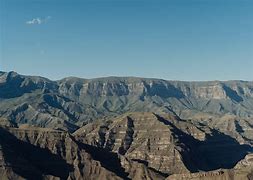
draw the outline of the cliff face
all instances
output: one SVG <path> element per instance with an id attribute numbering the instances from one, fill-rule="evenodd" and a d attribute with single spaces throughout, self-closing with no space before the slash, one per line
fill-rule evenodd
<path id="1" fill-rule="evenodd" d="M 197 121 L 183 120 L 176 116 L 168 114 L 161 114 L 138 112 L 124 114 L 115 118 L 89 123 L 78 130 L 73 134 L 60 130 L 55 130 L 48 128 L 40 128 L 29 125 L 17 125 L 10 123 L 6 120 L 1 120 L 0 135 L 0 172 L 3 178 L 10 179 L 137 179 L 163 179 L 167 178 L 171 179 L 185 179 L 208 177 L 230 178 L 232 173 L 243 174 L 240 177 L 250 176 L 252 172 L 248 166 L 251 161 L 251 156 L 247 156 L 245 161 L 235 165 L 249 153 L 253 151 L 251 145 L 240 144 L 236 139 Z M 248 168 L 246 172 L 244 170 L 244 165 Z M 225 170 L 215 170 L 221 168 Z"/>
<path id="2" fill-rule="evenodd" d="M 125 156 L 130 159 L 146 164 L 150 167 L 155 169 L 163 173 L 168 174 L 172 172 L 177 172 L 179 173 L 188 171 L 184 164 L 181 156 L 179 150 L 175 144 L 172 132 L 168 126 L 165 126 L 163 122 L 159 121 L 155 114 L 149 113 L 132 113 L 134 114 L 125 115 L 116 119 L 112 121 L 100 124 L 89 124 L 78 130 L 75 134 L 77 138 L 85 143 L 95 146 L 107 149 L 108 150 Z"/>
<path id="3" fill-rule="evenodd" d="M 178 174 L 202 171 L 208 171 L 223 168 L 231 168 L 249 152 L 252 150 L 251 146 L 239 144 L 235 139 L 214 129 L 207 127 L 200 123 L 182 120 L 175 116 L 165 114 L 163 115 L 159 115 L 151 113 L 128 113 L 110 121 L 99 121 L 85 126 L 76 131 L 74 135 L 78 140 L 90 145 L 106 149 L 124 156 L 134 161 L 140 162 L 153 169 L 166 175 L 173 174 Z"/>
<path id="4" fill-rule="evenodd" d="M 156 79 L 134 78 L 122 78 L 114 77 L 86 80 L 88 79 L 68 78 L 58 81 L 51 81 L 41 77 L 23 76 L 14 72 L 4 73 L 0 73 L 0 115 L 18 124 L 30 124 L 45 127 L 56 128 L 73 132 L 81 126 L 96 119 L 106 116 L 113 116 L 122 114 L 126 112 L 144 112 L 167 113 L 177 114 L 182 118 L 187 119 L 196 114 L 205 112 L 214 115 L 232 114 L 244 118 L 249 118 L 253 116 L 253 86 L 252 82 L 233 81 L 223 82 L 218 81 L 208 82 L 191 82 L 169 81 Z"/>
<path id="5" fill-rule="evenodd" d="M 4 177 L 11 179 L 52 179 L 56 178 L 61 179 L 94 179 L 106 177 L 110 178 L 111 177 L 117 177 L 114 173 L 109 171 L 102 167 L 99 162 L 93 160 L 89 154 L 79 147 L 72 139 L 70 135 L 64 132 L 59 132 L 50 130 L 38 129 L 20 129 L 12 128 L 4 129 L 2 127 L 0 131 L 1 135 L 1 170 L 5 175 Z"/>
<path id="6" fill-rule="evenodd" d="M 1 177 L 7 179 L 88 179 L 144 179 L 148 178 L 157 179 L 162 179 L 162 176 L 158 173 L 148 168 L 144 165 L 140 163 L 132 161 L 122 156 L 122 157 L 110 152 L 77 141 L 73 136 L 66 132 L 43 128 L 27 127 L 13 128 L 4 126 L 0 128 L 0 143 L 1 147 L 0 156 L 0 169 Z M 137 167 L 138 172 L 134 171 Z"/>

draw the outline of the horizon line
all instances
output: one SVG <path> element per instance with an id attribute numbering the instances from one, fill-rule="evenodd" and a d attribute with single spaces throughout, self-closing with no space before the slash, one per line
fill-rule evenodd
<path id="1" fill-rule="evenodd" d="M 70 78 L 74 78 L 82 80 L 97 80 L 101 79 L 118 78 L 130 78 L 141 79 L 158 80 L 176 82 L 230 82 L 234 81 L 241 82 L 253 82 L 253 80 L 232 79 L 224 80 L 220 80 L 216 79 L 212 80 L 186 80 L 170 79 L 154 77 L 150 77 L 134 76 L 130 75 L 130 76 L 111 75 L 105 76 L 100 76 L 96 77 L 88 78 L 77 76 L 71 76 L 73 75 L 63 77 L 59 79 L 50 78 L 42 75 L 27 74 L 19 73 L 18 72 L 13 70 L 9 71 L 1 71 L 0 69 L 0 73 L 15 73 L 22 76 L 33 77 L 38 77 L 47 79 L 51 81 L 59 81 Z"/>

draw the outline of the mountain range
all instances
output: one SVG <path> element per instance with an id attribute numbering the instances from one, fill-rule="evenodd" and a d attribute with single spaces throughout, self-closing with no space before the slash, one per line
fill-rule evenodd
<path id="1" fill-rule="evenodd" d="M 199 82 L 171 81 L 159 79 L 128 77 L 112 77 L 89 79 L 70 77 L 55 81 L 36 76 L 26 76 L 13 72 L 0 72 L 0 135 L 0 162 L 1 166 L 0 171 L 5 179 L 197 179 L 226 179 L 253 179 L 253 173 L 253 131 L 253 82 L 247 81 L 213 81 Z"/>

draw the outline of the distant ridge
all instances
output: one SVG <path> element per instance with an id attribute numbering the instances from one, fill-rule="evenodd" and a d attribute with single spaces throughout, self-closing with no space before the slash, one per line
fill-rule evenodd
<path id="1" fill-rule="evenodd" d="M 6 72 L 4 71 L 0 71 L 0 74 L 6 74 L 10 73 L 19 74 L 20 76 L 44 78 L 53 81 L 61 81 L 67 79 L 72 79 L 87 80 L 108 80 L 106 79 L 113 80 L 117 80 L 121 79 L 123 80 L 132 79 L 153 80 L 157 80 L 173 82 L 187 82 L 191 83 L 196 82 L 194 83 L 215 82 L 253 82 L 253 79 L 252 81 L 246 80 L 233 79 L 231 80 L 217 80 L 219 79 L 213 80 L 192 80 L 173 80 L 169 79 L 152 77 L 152 78 L 147 77 L 135 76 L 107 76 L 101 77 L 89 78 L 74 76 L 70 76 L 64 77 L 60 79 L 56 80 L 53 80 L 49 78 L 41 76 L 33 75 L 24 75 L 17 73 L 19 72 L 13 71 Z"/>
<path id="2" fill-rule="evenodd" d="M 206 81 L 198 82 L 176 81 L 170 81 L 152 78 L 128 77 L 106 77 L 102 78 L 86 79 L 74 77 L 68 77 L 58 81 L 54 81 L 38 76 L 24 76 L 12 71 L 7 73 L 0 71 L 0 115 L 11 120 L 19 124 L 27 123 L 44 127 L 53 127 L 73 131 L 83 124 L 105 116 L 110 116 L 119 115 L 126 112 L 145 111 L 143 112 L 170 113 L 175 114 L 183 118 L 189 118 L 194 115 L 200 113 L 209 113 L 215 115 L 219 115 L 230 114 L 246 118 L 253 117 L 253 82 L 245 81 Z"/>

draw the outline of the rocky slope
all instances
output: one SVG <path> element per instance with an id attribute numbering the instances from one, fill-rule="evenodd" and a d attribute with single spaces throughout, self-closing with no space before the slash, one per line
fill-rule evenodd
<path id="1" fill-rule="evenodd" d="M 245 119 L 253 117 L 253 82 L 233 81 L 222 82 L 218 81 L 208 82 L 192 82 L 168 81 L 156 79 L 134 78 L 129 77 L 125 78 L 114 77 L 95 79 L 66 78 L 59 81 L 51 81 L 46 78 L 20 75 L 14 72 L 0 72 L 0 116 L 8 118 L 9 120 L 19 124 L 30 124 L 42 127 L 47 127 L 65 130 L 73 132 L 81 126 L 96 119 L 104 117 L 110 117 L 128 112 L 144 112 L 167 113 L 177 114 L 184 119 L 188 119 L 199 113 L 207 113 L 211 115 L 220 115 L 228 114 Z"/>
<path id="2" fill-rule="evenodd" d="M 237 81 L 188 82 L 128 77 L 114 77 L 94 79 L 67 78 L 57 81 L 52 81 L 46 78 L 20 75 L 14 72 L 0 72 L 0 173 L 6 179 L 60 179 L 181 179 L 229 179 L 252 178 L 251 156 L 245 156 L 253 151 L 253 82 Z"/>
<path id="3" fill-rule="evenodd" d="M 106 149 L 113 152 L 118 153 L 125 156 L 130 159 L 146 164 L 150 167 L 165 174 L 169 174 L 173 172 L 181 173 L 182 172 L 188 172 L 188 171 L 184 164 L 181 156 L 179 151 L 180 147 L 178 147 L 172 142 L 174 141 L 173 134 L 169 127 L 165 125 L 161 120 L 160 122 L 158 118 L 155 114 L 149 113 L 135 113 L 127 115 L 128 114 L 108 122 L 100 122 L 93 124 L 89 124 L 78 130 L 75 134 L 78 139 L 83 142 L 91 145 Z"/>
<path id="4" fill-rule="evenodd" d="M 0 134 L 0 173 L 3 179 L 112 179 L 159 179 L 223 179 L 227 180 L 247 177 L 251 177 L 252 173 L 252 156 L 247 154 L 253 152 L 253 148 L 249 145 L 241 144 L 235 139 L 216 130 L 202 124 L 188 120 L 183 120 L 176 116 L 168 114 L 161 114 L 138 112 L 127 113 L 112 119 L 93 122 L 82 127 L 73 134 L 60 130 L 55 130 L 48 128 L 40 128 L 29 125 L 19 125 L 8 123 L 7 119 L 1 119 Z M 240 160 L 246 157 L 245 160 Z"/>
<path id="5" fill-rule="evenodd" d="M 153 113 L 128 113 L 114 119 L 107 121 L 99 121 L 85 126 L 76 131 L 74 135 L 79 141 L 120 154 L 134 161 L 140 162 L 162 174 L 166 175 L 173 174 L 178 174 L 202 171 L 208 171 L 223 168 L 231 168 L 248 153 L 253 151 L 251 145 L 242 145 L 235 139 L 218 131 L 200 123 L 182 120 L 179 117 L 166 114 L 162 115 L 158 115 Z"/>
<path id="6" fill-rule="evenodd" d="M 67 180 L 76 179 L 124 179 L 164 179 L 163 176 L 142 164 L 117 155 L 108 151 L 84 144 L 75 140 L 73 136 L 66 132 L 42 128 L 28 127 L 22 127 L 18 128 L 2 126 L 0 129 L 0 169 L 1 179 L 69 179 Z"/>

